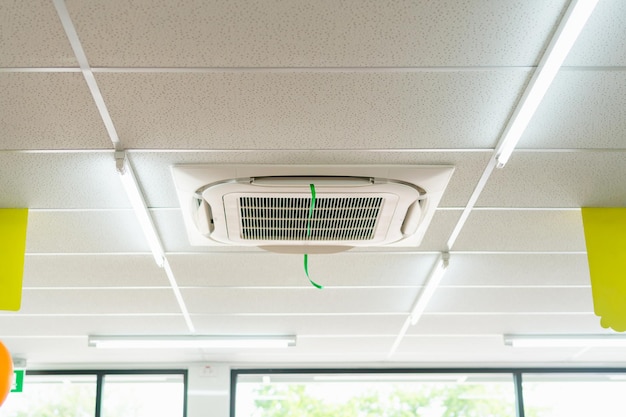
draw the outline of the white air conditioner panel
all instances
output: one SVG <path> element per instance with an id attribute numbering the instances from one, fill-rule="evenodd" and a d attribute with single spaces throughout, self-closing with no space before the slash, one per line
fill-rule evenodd
<path id="1" fill-rule="evenodd" d="M 225 245 L 270 247 L 274 250 L 296 252 L 347 249 L 357 246 L 389 246 L 416 247 L 420 243 L 454 169 L 448 166 L 284 166 L 259 165 L 221 166 L 182 165 L 171 167 L 191 245 L 217 246 Z M 310 184 L 314 184 L 316 195 L 315 208 L 309 220 L 309 209 L 312 196 Z"/>

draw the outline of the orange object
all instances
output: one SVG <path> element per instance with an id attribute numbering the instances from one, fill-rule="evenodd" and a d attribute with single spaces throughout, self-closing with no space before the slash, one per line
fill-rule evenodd
<path id="1" fill-rule="evenodd" d="M 12 380 L 13 376 L 13 365 L 12 358 L 9 351 L 4 344 L 0 340 L 0 405 L 1 407 L 9 393 L 11 389 Z"/>

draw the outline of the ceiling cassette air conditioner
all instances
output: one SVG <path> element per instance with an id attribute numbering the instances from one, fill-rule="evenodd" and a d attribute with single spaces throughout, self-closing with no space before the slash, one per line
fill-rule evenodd
<path id="1" fill-rule="evenodd" d="M 291 253 L 331 253 L 358 247 L 416 247 L 420 244 L 454 170 L 452 166 L 343 166 L 311 165 L 307 166 L 243 165 L 174 165 L 172 171 L 190 244 L 200 246 L 254 246 L 273 251 Z"/>

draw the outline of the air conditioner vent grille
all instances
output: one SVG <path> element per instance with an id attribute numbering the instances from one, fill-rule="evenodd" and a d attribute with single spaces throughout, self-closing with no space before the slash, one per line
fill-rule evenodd
<path id="1" fill-rule="evenodd" d="M 242 240 L 298 241 L 366 241 L 373 238 L 383 201 L 382 197 L 317 198 L 311 219 L 309 220 L 311 197 L 240 197 L 239 202 Z"/>

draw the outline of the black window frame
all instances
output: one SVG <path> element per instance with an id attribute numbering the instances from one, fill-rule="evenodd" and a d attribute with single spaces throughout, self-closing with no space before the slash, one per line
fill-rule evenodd
<path id="1" fill-rule="evenodd" d="M 418 374 L 448 374 L 452 373 L 469 374 L 511 374 L 514 388 L 516 417 L 525 417 L 524 410 L 522 385 L 524 374 L 597 374 L 626 373 L 626 367 L 517 367 L 451 368 L 404 368 L 281 368 L 231 368 L 230 381 L 230 417 L 236 417 L 236 399 L 237 381 L 239 375 L 281 375 L 298 374 L 313 375 L 336 374 Z"/>
<path id="2" fill-rule="evenodd" d="M 183 378 L 183 417 L 187 417 L 188 391 L 188 369 L 117 369 L 113 370 L 95 369 L 81 370 L 83 369 L 69 370 L 34 370 L 26 369 L 25 376 L 96 376 L 96 393 L 94 413 L 94 417 L 101 417 L 103 384 L 105 376 L 110 375 L 181 375 Z"/>

